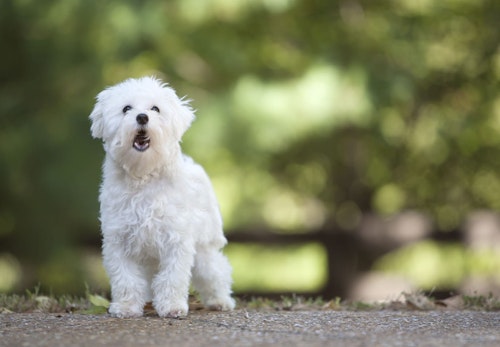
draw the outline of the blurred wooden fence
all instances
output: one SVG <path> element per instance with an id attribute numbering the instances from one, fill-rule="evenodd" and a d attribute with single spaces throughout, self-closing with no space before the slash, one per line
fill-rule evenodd
<path id="1" fill-rule="evenodd" d="M 321 243 L 326 251 L 328 259 L 327 281 L 325 286 L 317 293 L 306 293 L 310 295 L 319 295 L 326 299 L 337 297 L 345 298 L 349 295 L 353 285 L 360 275 L 370 271 L 377 260 L 382 256 L 397 249 L 422 240 L 431 240 L 439 242 L 462 242 L 472 247 L 478 246 L 491 246 L 492 242 L 500 246 L 500 220 L 498 214 L 487 212 L 476 213 L 470 216 L 461 228 L 447 231 L 435 230 L 430 220 L 421 214 L 414 212 L 406 212 L 391 218 L 383 218 L 376 216 L 365 217 L 356 230 L 346 230 L 338 226 L 333 226 L 300 234 L 277 233 L 270 230 L 261 230 L 249 229 L 231 230 L 227 236 L 230 243 L 255 243 L 265 245 L 282 245 L 301 244 L 313 242 Z M 448 288 L 441 293 L 437 291 L 432 294 L 435 296 L 448 295 L 453 288 Z"/>

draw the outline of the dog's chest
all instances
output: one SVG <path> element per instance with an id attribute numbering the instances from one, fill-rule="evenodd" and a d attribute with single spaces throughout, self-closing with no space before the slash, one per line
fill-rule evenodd
<path id="1" fill-rule="evenodd" d="M 104 199 L 106 203 L 102 212 L 103 221 L 113 225 L 110 229 L 120 234 L 123 245 L 130 254 L 137 254 L 154 256 L 169 244 L 174 243 L 185 237 L 186 231 L 190 228 L 189 221 L 192 216 L 181 192 L 166 184 L 158 185 L 144 186 L 139 190 L 131 190 L 117 189 L 114 193 Z"/>

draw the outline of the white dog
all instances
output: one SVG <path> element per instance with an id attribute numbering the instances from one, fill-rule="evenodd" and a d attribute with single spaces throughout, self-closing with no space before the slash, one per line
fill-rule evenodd
<path id="1" fill-rule="evenodd" d="M 152 76 L 138 79 L 130 79 L 102 91 L 90 116 L 92 137 L 103 139 L 106 154 L 103 166 L 103 180 L 100 192 L 100 209 L 103 238 L 103 262 L 111 282 L 112 302 L 109 309 L 110 315 L 118 317 L 136 317 L 142 315 L 145 303 L 151 301 L 160 317 L 179 317 L 187 314 L 190 279 L 205 306 L 217 310 L 230 310 L 234 308 L 234 301 L 231 297 L 231 266 L 220 250 L 227 242 L 223 234 L 222 223 L 217 201 L 209 179 L 202 168 L 181 152 L 180 139 L 195 117 L 187 101 L 178 98 L 174 90 Z"/>

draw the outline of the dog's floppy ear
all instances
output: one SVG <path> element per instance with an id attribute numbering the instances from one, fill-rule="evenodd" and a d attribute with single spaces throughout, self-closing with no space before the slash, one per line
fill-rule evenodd
<path id="1" fill-rule="evenodd" d="M 103 136 L 104 129 L 103 112 L 102 101 L 101 103 L 102 96 L 102 92 L 97 96 L 96 101 L 96 103 L 92 112 L 89 117 L 92 123 L 91 126 L 91 133 L 94 138 L 102 138 Z"/>
<path id="2" fill-rule="evenodd" d="M 194 111 L 189 104 L 189 100 L 181 99 L 177 105 L 176 116 L 173 120 L 175 136 L 180 140 L 185 131 L 189 128 L 191 124 L 195 117 Z"/>

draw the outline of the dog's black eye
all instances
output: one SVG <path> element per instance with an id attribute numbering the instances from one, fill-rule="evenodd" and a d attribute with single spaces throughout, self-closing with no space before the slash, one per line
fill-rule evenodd
<path id="1" fill-rule="evenodd" d="M 124 113 L 129 112 L 127 111 L 131 110 L 132 107 L 129 105 L 128 105 L 124 107 L 122 111 Z"/>
<path id="2" fill-rule="evenodd" d="M 160 112 L 159 108 L 156 106 L 154 106 L 150 109 L 156 112 Z"/>

